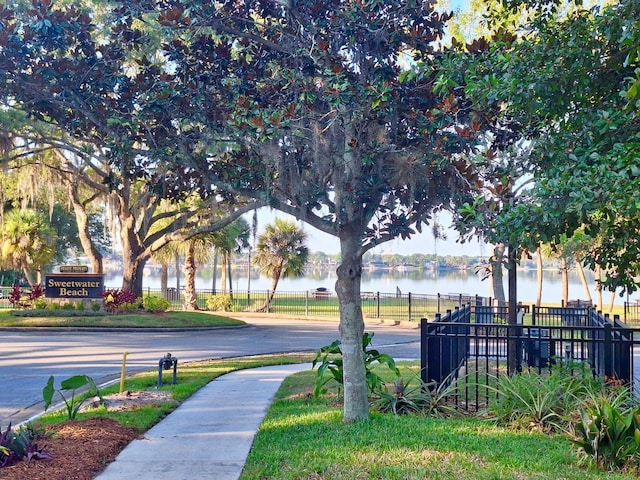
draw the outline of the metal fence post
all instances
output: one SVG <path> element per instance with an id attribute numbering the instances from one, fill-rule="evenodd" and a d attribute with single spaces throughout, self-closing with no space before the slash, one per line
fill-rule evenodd
<path id="1" fill-rule="evenodd" d="M 380 292 L 376 292 L 376 318 L 380 318 Z"/>
<path id="2" fill-rule="evenodd" d="M 610 378 L 613 373 L 613 363 L 612 359 L 613 355 L 612 340 L 612 325 L 608 322 L 604 324 L 604 372 L 605 376 Z"/>
<path id="3" fill-rule="evenodd" d="M 427 318 L 422 318 L 420 325 L 420 336 L 421 340 L 420 347 L 420 353 L 421 365 L 420 376 L 423 383 L 427 383 L 427 344 L 428 346 L 427 338 L 428 330 L 427 332 L 428 322 Z"/>
<path id="4" fill-rule="evenodd" d="M 412 319 L 412 296 L 411 292 L 408 292 L 408 320 L 411 321 Z"/>
<path id="5" fill-rule="evenodd" d="M 308 316 L 309 314 L 309 290 L 305 291 L 305 316 Z"/>

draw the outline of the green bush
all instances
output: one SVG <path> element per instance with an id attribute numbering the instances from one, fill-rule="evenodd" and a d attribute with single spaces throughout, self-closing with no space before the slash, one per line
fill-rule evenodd
<path id="1" fill-rule="evenodd" d="M 48 304 L 48 303 L 46 300 L 42 299 L 38 299 L 34 301 L 34 308 L 42 310 L 47 308 Z"/>
<path id="2" fill-rule="evenodd" d="M 545 431 L 566 431 L 567 426 L 575 419 L 576 412 L 584 399 L 603 388 L 603 384 L 581 369 L 577 371 L 570 371 L 563 367 L 555 368 L 550 371 L 538 372 L 533 369 L 529 369 L 514 375 L 503 375 L 496 379 L 496 387 L 486 387 L 497 392 L 497 400 L 490 403 L 487 412 L 489 417 L 493 418 L 500 424 L 529 429 L 536 428 Z"/>
<path id="3" fill-rule="evenodd" d="M 420 376 L 417 375 L 405 382 L 401 377 L 392 383 L 393 388 L 389 389 L 385 383 L 373 392 L 378 398 L 373 401 L 371 407 L 383 413 L 392 413 L 396 415 L 409 414 L 418 414 L 433 417 L 451 417 L 460 415 L 450 400 L 457 396 L 457 382 L 452 378 L 448 378 L 438 386 L 435 382 L 424 383 Z"/>
<path id="4" fill-rule="evenodd" d="M 158 312 L 165 312 L 171 307 L 171 303 L 167 299 L 149 295 L 144 298 L 143 307 L 145 311 L 157 313 Z"/>
<path id="5" fill-rule="evenodd" d="M 570 438 L 573 444 L 577 449 L 581 463 L 593 463 L 597 467 L 605 470 L 609 470 L 630 467 L 637 467 L 640 459 L 640 406 L 629 407 L 631 396 L 627 389 L 604 392 L 585 401 L 580 410 L 580 419 L 573 424 Z"/>
<path id="6" fill-rule="evenodd" d="M 118 305 L 116 311 L 118 313 L 123 313 L 132 312 L 139 309 L 141 305 L 142 304 L 136 301 L 137 302 L 125 302 Z"/>
<path id="7" fill-rule="evenodd" d="M 317 352 L 312 364 L 312 368 L 318 367 L 316 383 L 314 391 L 314 395 L 316 398 L 327 392 L 326 384 L 333 380 L 342 386 L 344 382 L 344 376 L 342 354 L 340 346 L 340 340 L 336 340 L 329 345 L 323 347 Z M 401 374 L 395 364 L 394 360 L 390 355 L 381 353 L 375 349 L 369 348 L 371 344 L 374 332 L 364 332 L 362 342 L 362 347 L 366 373 L 366 381 L 370 392 L 374 392 L 382 386 L 383 382 L 381 378 L 374 372 L 372 367 L 375 363 L 386 364 L 391 371 L 395 373 L 397 378 Z M 329 377 L 324 376 L 327 371 L 332 375 Z"/>
<path id="8" fill-rule="evenodd" d="M 50 302 L 47 308 L 51 310 L 59 310 L 60 308 L 60 304 L 56 302 Z"/>
<path id="9" fill-rule="evenodd" d="M 62 310 L 75 310 L 75 304 L 71 302 L 66 302 L 61 306 Z"/>
<path id="10" fill-rule="evenodd" d="M 79 311 L 84 311 L 85 309 L 85 305 L 84 301 L 80 301 L 82 300 L 75 302 L 75 309 Z"/>
<path id="11" fill-rule="evenodd" d="M 206 303 L 207 309 L 213 311 L 230 311 L 232 306 L 232 299 L 230 295 L 212 295 L 207 298 Z"/>
<path id="12" fill-rule="evenodd" d="M 58 304 L 57 307 L 49 308 L 41 310 L 40 309 L 22 310 L 17 310 L 9 312 L 11 316 L 27 318 L 25 317 L 57 317 L 61 318 L 68 317 L 98 317 L 103 315 L 103 313 L 99 312 L 72 310 L 61 310 Z"/>
<path id="13" fill-rule="evenodd" d="M 99 312 L 102 306 L 102 302 L 94 300 L 95 301 L 91 301 L 90 305 L 91 309 L 93 312 Z"/>

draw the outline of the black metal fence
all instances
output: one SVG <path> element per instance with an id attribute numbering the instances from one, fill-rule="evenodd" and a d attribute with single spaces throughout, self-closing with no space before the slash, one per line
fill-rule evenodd
<path id="1" fill-rule="evenodd" d="M 550 371 L 556 366 L 562 365 L 570 370 L 589 371 L 595 376 L 623 382 L 633 389 L 638 387 L 638 375 L 634 375 L 634 349 L 640 343 L 633 338 L 640 329 L 629 328 L 617 318 L 611 319 L 590 308 L 580 309 L 542 307 L 533 309 L 525 324 L 509 325 L 501 321 L 491 322 L 486 321 L 486 309 L 472 306 L 463 306 L 436 318 L 433 322 L 421 319 L 421 375 L 423 381 L 448 384 L 456 380 L 454 400 L 461 410 L 474 411 L 487 405 L 497 394 L 486 385 L 495 385 L 501 375 L 509 374 L 508 363 L 510 349 L 515 348 L 516 370 L 530 368 L 539 372 Z M 498 309 L 495 314 L 500 321 L 507 313 Z"/>
<path id="2" fill-rule="evenodd" d="M 228 310 L 232 312 L 260 312 L 309 317 L 331 317 L 335 318 L 339 316 L 339 305 L 337 295 L 332 291 L 317 289 L 306 291 L 277 291 L 269 301 L 269 291 L 261 290 L 241 291 L 237 290 L 226 294 L 229 298 Z M 367 292 L 361 292 L 362 308 L 364 317 L 396 321 L 417 321 L 424 317 L 431 317 L 438 312 L 469 303 L 476 305 L 487 305 L 491 302 L 489 298 L 464 294 L 431 294 Z M 144 295 L 163 297 L 170 301 L 172 309 L 182 309 L 184 304 L 184 290 L 173 288 L 162 290 L 158 288 L 144 288 Z M 214 293 L 210 290 L 195 290 L 199 309 L 208 310 L 208 299 L 214 296 L 221 296 L 220 292 Z M 11 306 L 6 302 L 7 309 Z"/>

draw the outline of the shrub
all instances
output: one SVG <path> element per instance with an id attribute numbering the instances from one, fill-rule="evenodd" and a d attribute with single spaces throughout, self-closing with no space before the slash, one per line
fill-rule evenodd
<path id="1" fill-rule="evenodd" d="M 138 299 L 135 293 L 131 291 L 118 289 L 109 289 L 104 291 L 101 295 L 104 299 L 104 307 L 107 312 L 114 314 L 120 311 L 128 311 L 133 310 L 139 306 L 141 302 Z"/>
<path id="2" fill-rule="evenodd" d="M 344 376 L 342 356 L 342 352 L 340 348 L 340 341 L 338 339 L 329 345 L 323 347 L 317 352 L 312 364 L 312 368 L 318 367 L 317 377 L 314 392 L 314 396 L 316 397 L 327 392 L 325 385 L 332 380 L 336 381 L 339 385 L 343 385 L 344 381 Z M 366 380 L 370 393 L 381 387 L 383 383 L 382 379 L 373 371 L 372 367 L 374 363 L 385 364 L 398 378 L 400 374 L 393 358 L 387 354 L 382 354 L 377 350 L 370 348 L 374 332 L 365 332 L 363 336 L 363 343 L 362 347 L 365 365 L 366 375 Z M 329 377 L 324 377 L 327 370 L 332 375 Z"/>
<path id="3" fill-rule="evenodd" d="M 13 286 L 9 294 L 9 301 L 14 308 L 25 308 L 29 306 L 27 302 L 27 298 L 24 296 L 22 288 L 18 285 L 13 285 Z"/>
<path id="4" fill-rule="evenodd" d="M 132 312 L 140 308 L 141 304 L 141 302 L 137 300 L 134 302 L 125 302 L 117 306 L 116 313 L 121 313 Z"/>
<path id="5" fill-rule="evenodd" d="M 10 424 L 5 432 L 0 431 L 0 467 L 9 466 L 25 458 L 28 460 L 35 459 L 51 459 L 52 457 L 38 448 L 37 439 L 41 436 L 29 423 L 17 429 L 12 429 Z"/>
<path id="6" fill-rule="evenodd" d="M 102 303 L 98 301 L 94 300 L 95 301 L 91 301 L 90 306 L 92 311 L 95 312 L 99 312 L 102 307 Z"/>
<path id="7" fill-rule="evenodd" d="M 583 370 L 571 371 L 564 368 L 556 368 L 549 372 L 540 373 L 531 368 L 520 373 L 512 375 L 502 375 L 496 381 L 496 387 L 486 387 L 497 392 L 497 400 L 489 405 L 486 413 L 501 424 L 523 428 L 536 428 L 546 431 L 565 431 L 582 401 L 589 395 L 600 390 L 604 386 Z"/>
<path id="8" fill-rule="evenodd" d="M 85 302 L 80 300 L 75 303 L 75 309 L 79 311 L 84 311 L 85 309 Z"/>
<path id="9" fill-rule="evenodd" d="M 44 289 L 42 284 L 36 284 L 31 287 L 29 294 L 29 300 L 32 301 L 36 300 L 43 296 L 44 296 Z"/>
<path id="10" fill-rule="evenodd" d="M 51 310 L 58 310 L 61 308 L 60 304 L 56 302 L 52 302 L 51 304 L 50 302 L 47 308 Z"/>
<path id="11" fill-rule="evenodd" d="M 144 311 L 155 312 L 165 312 L 171 307 L 171 303 L 167 299 L 149 295 L 144 298 L 143 305 Z"/>
<path id="12" fill-rule="evenodd" d="M 607 470 L 632 466 L 636 466 L 640 458 L 640 406 L 628 407 L 631 396 L 626 389 L 616 389 L 591 397 L 580 409 L 580 419 L 573 424 L 570 438 L 579 455 L 581 463 L 592 462 L 599 468 Z"/>
<path id="13" fill-rule="evenodd" d="M 375 409 L 383 413 L 392 413 L 396 415 L 409 414 L 411 413 L 434 417 L 445 417 L 458 416 L 459 413 L 451 403 L 451 399 L 457 395 L 457 382 L 449 377 L 439 385 L 434 382 L 425 383 L 418 375 L 405 382 L 401 377 L 392 383 L 393 387 L 391 392 L 385 383 L 373 393 L 379 397 L 370 404 Z M 413 380 L 417 381 L 412 385 Z"/>
<path id="14" fill-rule="evenodd" d="M 70 302 L 66 302 L 61 306 L 62 310 L 75 310 L 75 306 L 74 303 Z"/>
<path id="15" fill-rule="evenodd" d="M 232 300 L 230 295 L 212 295 L 207 298 L 206 303 L 207 309 L 213 311 L 230 311 L 232 306 Z"/>
<path id="16" fill-rule="evenodd" d="M 48 303 L 47 301 L 42 299 L 37 299 L 39 300 L 34 301 L 34 305 L 35 309 L 47 309 L 48 307 Z"/>

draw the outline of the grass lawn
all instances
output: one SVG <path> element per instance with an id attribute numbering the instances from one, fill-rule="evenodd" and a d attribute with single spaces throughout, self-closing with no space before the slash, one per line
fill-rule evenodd
<path id="1" fill-rule="evenodd" d="M 172 399 L 182 402 L 208 383 L 218 377 L 232 371 L 265 366 L 304 363 L 310 362 L 314 356 L 310 354 L 278 354 L 214 360 L 181 363 L 178 373 L 178 381 L 176 385 L 167 383 L 156 389 L 158 374 L 156 370 L 140 372 L 128 377 L 123 388 L 131 391 L 158 390 L 170 392 Z M 142 431 L 147 430 L 177 407 L 176 403 L 172 402 L 159 405 L 144 406 L 131 411 L 109 411 L 101 407 L 80 412 L 76 418 L 81 419 L 94 416 L 101 416 L 115 419 L 124 425 L 133 426 Z M 46 414 L 38 419 L 37 423 L 48 424 L 60 423 L 68 418 L 65 409 Z M 119 392 L 119 383 L 100 389 L 102 395 Z M 81 394 L 76 398 L 80 401 L 85 395 Z M 57 385 L 64 378 L 56 378 Z"/>
<path id="2" fill-rule="evenodd" d="M 18 316 L 8 311 L 0 311 L 0 327 L 71 327 L 142 328 L 183 328 L 206 327 L 224 327 L 245 325 L 242 321 L 227 317 L 200 312 L 176 311 L 170 311 L 159 314 L 143 313 L 137 313 L 117 315 L 104 314 L 99 316 L 93 315 L 82 316 L 75 312 L 71 315 L 64 316 L 64 312 L 58 311 L 56 316 L 52 316 L 51 311 L 43 311 L 42 317 L 38 315 L 38 311 L 34 310 L 19 311 L 18 313 L 28 313 L 30 316 Z"/>
<path id="3" fill-rule="evenodd" d="M 333 397 L 314 399 L 311 394 L 316 372 L 302 372 L 287 379 L 283 384 L 256 438 L 241 480 L 276 479 L 323 479 L 340 480 L 369 479 L 400 480 L 421 479 L 632 479 L 637 477 L 631 474 L 598 472 L 579 467 L 569 441 L 561 435 L 550 436 L 537 432 L 509 430 L 478 419 L 441 419 L 373 413 L 368 421 L 346 425 L 342 421 L 342 410 Z"/>

